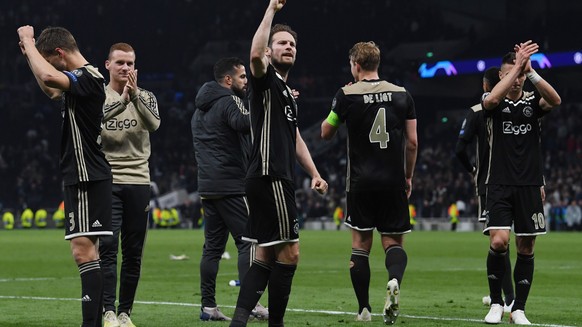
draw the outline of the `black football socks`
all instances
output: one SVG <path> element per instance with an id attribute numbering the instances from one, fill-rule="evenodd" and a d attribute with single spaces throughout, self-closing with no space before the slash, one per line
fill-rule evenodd
<path id="1" fill-rule="evenodd" d="M 367 308 L 371 313 L 371 307 L 369 303 L 369 291 L 370 277 L 369 256 L 369 252 L 361 249 L 352 249 L 352 252 L 350 260 L 350 274 L 351 280 L 359 306 L 358 313 L 361 313 L 364 308 Z"/>
<path id="2" fill-rule="evenodd" d="M 515 293 L 515 301 L 511 311 L 520 310 L 525 310 L 525 306 L 531 287 L 533 281 L 534 267 L 534 255 L 524 255 L 518 253 L 515 267 L 514 271 Z"/>
<path id="3" fill-rule="evenodd" d="M 499 252 L 491 248 L 490 248 L 488 253 L 487 260 L 487 273 L 490 295 L 492 304 L 498 304 L 503 305 L 504 303 L 502 297 L 502 281 L 505 274 L 506 263 L 505 260 L 507 253 L 506 251 Z"/>
<path id="4" fill-rule="evenodd" d="M 505 273 L 502 283 L 502 287 L 506 305 L 510 305 L 513 301 L 515 296 L 514 293 L 512 275 L 512 265 L 510 257 L 510 251 L 508 247 L 507 253 L 505 257 L 505 262 L 506 266 Z"/>
<path id="5" fill-rule="evenodd" d="M 389 280 L 395 278 L 398 282 L 399 286 L 401 286 L 403 277 L 407 264 L 407 255 L 404 249 L 399 245 L 394 245 L 387 248 L 385 252 L 385 265 L 389 275 Z"/>
<path id="6" fill-rule="evenodd" d="M 78 265 L 78 267 L 81 279 L 82 295 L 81 302 L 82 300 L 82 305 L 83 327 L 93 327 L 100 323 L 102 312 L 102 298 L 103 284 L 101 268 L 98 260 L 94 260 Z"/>
<path id="7" fill-rule="evenodd" d="M 275 262 L 269 281 L 268 290 L 269 288 L 269 326 L 283 326 L 283 319 L 287 306 L 291 290 L 292 282 L 297 266 L 298 265 L 287 264 L 279 262 Z"/>
<path id="8" fill-rule="evenodd" d="M 249 316 L 252 310 L 256 305 L 267 286 L 271 273 L 272 273 L 271 268 L 267 263 L 257 260 L 253 260 L 253 262 L 240 286 L 240 291 L 234 315 L 230 325 L 232 327 L 239 327 L 246 326 Z M 269 303 L 269 309 L 271 309 L 271 303 Z"/>

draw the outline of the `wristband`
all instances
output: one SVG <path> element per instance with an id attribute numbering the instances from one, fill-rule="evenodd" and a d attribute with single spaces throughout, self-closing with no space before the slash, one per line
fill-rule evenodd
<path id="1" fill-rule="evenodd" d="M 539 83 L 542 79 L 542 78 L 536 71 L 532 70 L 526 74 L 527 77 L 534 85 Z"/>

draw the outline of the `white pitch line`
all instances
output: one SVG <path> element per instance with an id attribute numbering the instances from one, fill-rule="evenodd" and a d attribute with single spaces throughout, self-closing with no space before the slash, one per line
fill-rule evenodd
<path id="1" fill-rule="evenodd" d="M 45 278 L 6 278 L 0 279 L 0 282 L 21 282 L 40 281 L 44 281 L 62 279 L 78 279 L 78 277 L 74 278 L 73 277 L 67 278 L 68 277 L 60 278 L 47 277 Z"/>
<path id="2" fill-rule="evenodd" d="M 443 321 L 453 321 L 468 322 L 483 323 L 483 319 L 473 319 L 448 317 L 419 316 L 402 314 L 399 316 L 412 319 L 432 320 Z M 80 298 L 64 298 L 44 297 L 22 296 L 6 296 L 0 295 L 0 299 L 30 300 L 47 301 L 80 301 Z M 308 309 L 298 309 L 288 308 L 286 311 L 304 313 L 317 313 L 333 315 L 346 315 L 350 316 L 356 313 L 352 312 Z M 200 304 L 161 301 L 135 301 L 136 304 L 153 305 L 162 305 L 188 307 L 200 307 Z M 553 324 L 540 324 L 532 323 L 532 326 L 549 327 L 576 327 L 576 326 Z M 231 308 L 235 308 L 234 306 L 222 305 L 222 307 Z M 379 314 L 372 314 L 375 316 L 382 316 Z"/>

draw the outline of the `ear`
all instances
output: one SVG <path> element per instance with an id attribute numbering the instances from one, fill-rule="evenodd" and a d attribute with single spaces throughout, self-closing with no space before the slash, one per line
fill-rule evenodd
<path id="1" fill-rule="evenodd" d="M 224 80 L 225 84 L 229 86 L 233 84 L 232 83 L 233 81 L 232 76 L 228 75 L 225 75 Z"/>
<path id="2" fill-rule="evenodd" d="M 60 58 L 64 58 L 65 56 L 65 50 L 64 50 L 61 48 L 55 48 L 55 52 L 57 52 L 57 53 Z"/>
<path id="3" fill-rule="evenodd" d="M 110 68 L 110 62 L 111 61 L 107 60 L 105 62 L 105 67 L 108 71 Z"/>

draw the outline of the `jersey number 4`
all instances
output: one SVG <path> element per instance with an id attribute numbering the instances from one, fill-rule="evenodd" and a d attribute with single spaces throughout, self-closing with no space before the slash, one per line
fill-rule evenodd
<path id="1" fill-rule="evenodd" d="M 380 149 L 386 149 L 390 140 L 389 134 L 386 128 L 386 109 L 382 106 L 378 111 L 375 118 L 369 133 L 369 137 L 370 143 L 379 143 Z"/>

